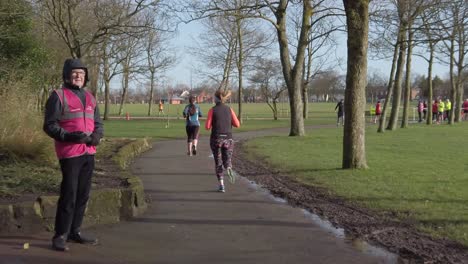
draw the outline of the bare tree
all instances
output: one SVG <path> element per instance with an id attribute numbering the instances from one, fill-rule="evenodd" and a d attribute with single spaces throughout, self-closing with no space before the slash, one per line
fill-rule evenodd
<path id="1" fill-rule="evenodd" d="M 385 130 L 386 120 L 389 109 L 389 104 L 392 100 L 396 68 L 397 68 L 397 63 L 401 41 L 398 33 L 398 25 L 394 23 L 394 19 L 397 15 L 394 7 L 392 4 L 373 1 L 369 4 L 371 9 L 370 14 L 370 22 L 373 26 L 370 26 L 370 38 L 369 45 L 372 57 L 379 59 L 386 59 L 391 58 L 392 60 L 391 68 L 388 81 L 387 83 L 385 99 L 383 108 L 377 131 L 382 134 Z"/>
<path id="2" fill-rule="evenodd" d="M 441 29 L 436 26 L 440 23 L 440 14 L 441 6 L 433 6 L 422 11 L 421 18 L 420 35 L 419 39 L 423 39 L 422 44 L 426 45 L 428 50 L 426 51 L 428 52 L 427 56 L 416 54 L 428 62 L 427 76 L 427 110 L 432 109 L 433 91 L 433 67 L 435 56 L 436 48 L 438 43 L 443 40 L 443 35 L 439 33 Z M 432 122 L 432 115 L 428 114 L 426 116 L 426 124 L 431 126 Z"/>
<path id="3" fill-rule="evenodd" d="M 147 8 L 154 8 L 159 1 L 151 0 L 123 0 L 119 1 L 107 0 L 70 0 L 66 1 L 60 0 L 37 0 L 39 4 L 43 6 L 45 10 L 44 17 L 46 21 L 61 38 L 67 46 L 72 57 L 79 58 L 88 55 L 93 46 L 105 40 L 105 37 L 109 35 L 127 34 L 130 32 L 139 32 L 147 30 L 152 25 L 144 24 L 137 25 L 129 23 L 131 18 Z"/>
<path id="4" fill-rule="evenodd" d="M 344 90 L 343 79 L 342 75 L 338 72 L 333 70 L 326 70 L 315 74 L 314 78 L 309 82 L 309 86 L 311 86 L 307 88 L 311 91 L 311 94 L 315 94 L 317 100 L 319 101 L 324 100 L 322 101 L 327 101 L 329 97 L 336 99 L 342 94 Z"/>
<path id="5" fill-rule="evenodd" d="M 432 10 L 433 7 L 437 6 L 437 1 L 417 0 L 412 1 L 407 1 L 407 8 L 405 8 L 407 15 L 407 48 L 408 46 L 406 64 L 405 89 L 404 98 L 403 114 L 401 128 L 405 128 L 408 127 L 409 106 L 411 98 L 411 71 L 413 51 L 414 46 L 418 43 L 415 42 L 421 42 L 421 40 L 415 40 L 415 35 L 424 25 L 418 25 L 418 21 L 422 21 L 422 15 L 423 17 L 426 10 Z"/>
<path id="6" fill-rule="evenodd" d="M 313 14 L 319 14 L 317 20 L 327 19 L 342 12 L 339 8 L 333 7 L 333 2 L 321 0 L 313 1 L 302 1 L 298 2 L 289 0 L 285 0 L 273 1 L 265 0 L 263 1 L 256 1 L 240 7 L 241 10 L 245 10 L 249 17 L 265 19 L 275 28 L 278 41 L 283 74 L 288 90 L 291 114 L 290 136 L 301 136 L 305 135 L 304 124 L 302 94 L 305 54 L 309 39 L 308 37 L 312 24 L 311 18 Z M 192 18 L 197 18 L 211 16 L 231 15 L 235 10 L 220 6 L 218 1 L 211 1 L 207 2 L 199 1 L 193 1 L 197 3 L 191 6 L 192 14 Z M 290 46 L 292 40 L 288 37 L 287 22 L 287 17 L 289 8 L 295 5 L 300 6 L 302 10 L 299 35 L 297 42 Z M 329 7 L 324 4 L 329 2 Z M 295 52 L 290 52 L 292 47 Z M 294 63 L 291 57 L 294 56 Z"/>
<path id="7" fill-rule="evenodd" d="M 367 168 L 365 148 L 365 119 L 363 114 L 365 105 L 365 92 L 367 73 L 367 53 L 368 41 L 369 19 L 369 0 L 343 0 L 347 20 L 348 39 L 347 43 L 348 49 L 348 57 L 346 81 L 345 102 L 345 121 L 343 143 L 343 154 L 342 169 L 355 169 Z"/>
<path id="8" fill-rule="evenodd" d="M 170 54 L 169 44 L 167 46 L 168 37 L 166 33 L 162 31 L 151 30 L 145 39 L 147 66 L 142 68 L 147 70 L 149 73 L 149 79 L 150 87 L 148 104 L 148 116 L 151 116 L 152 112 L 152 107 L 155 87 L 156 75 L 158 72 L 162 72 L 167 69 L 173 65 L 175 61 L 175 57 Z"/>
<path id="9" fill-rule="evenodd" d="M 107 121 L 109 116 L 110 92 L 110 83 L 113 78 L 118 75 L 122 73 L 122 69 L 119 69 L 119 66 L 122 62 L 123 58 L 118 56 L 120 49 L 119 42 L 115 40 L 116 36 L 110 36 L 101 43 L 102 55 L 102 71 L 101 75 L 103 80 L 105 89 L 104 92 L 104 115 L 103 119 Z"/>
<path id="10" fill-rule="evenodd" d="M 466 5 L 466 1 L 456 0 L 447 3 L 443 20 L 442 29 L 444 30 L 447 37 L 443 42 L 446 49 L 442 51 L 444 55 L 449 57 L 451 86 L 452 86 L 451 96 L 454 106 L 451 111 L 450 124 L 461 121 L 461 106 L 463 102 L 463 94 L 464 92 L 463 85 L 466 80 L 466 76 L 464 73 L 468 65 L 465 58 L 468 52 L 468 6 Z"/>
<path id="11" fill-rule="evenodd" d="M 124 109 L 124 104 L 127 103 L 127 99 L 129 86 L 129 82 L 132 76 L 138 72 L 139 68 L 138 66 L 140 54 L 144 47 L 140 42 L 140 39 L 132 37 L 127 36 L 119 41 L 120 45 L 119 51 L 117 53 L 117 60 L 120 61 L 120 66 L 122 74 L 122 91 L 120 104 L 118 114 L 120 117 L 123 113 Z"/>
<path id="12" fill-rule="evenodd" d="M 333 68 L 337 65 L 337 61 L 330 55 L 336 49 L 337 43 L 333 37 L 333 33 L 340 30 L 343 30 L 343 23 L 336 21 L 331 21 L 323 18 L 321 13 L 326 12 L 326 8 L 319 11 L 317 7 L 311 17 L 311 27 L 309 31 L 305 58 L 304 58 L 302 94 L 303 108 L 303 115 L 304 119 L 308 119 L 309 103 L 309 89 L 313 87 L 311 84 L 314 78 L 324 72 L 331 72 Z M 302 21 L 302 17 L 301 15 L 302 9 L 298 8 L 295 8 L 290 11 L 292 21 L 290 26 L 293 33 L 290 38 L 294 40 L 293 46 L 299 40 Z M 315 2 L 319 3 L 320 1 Z"/>
<path id="13" fill-rule="evenodd" d="M 266 102 L 272 111 L 274 120 L 278 120 L 278 112 L 277 103 L 282 93 L 288 89 L 285 86 L 281 75 L 279 63 L 273 60 L 269 60 L 259 59 L 257 63 L 256 69 L 254 73 L 249 79 L 252 83 L 259 85 L 262 94 Z"/>
<path id="14" fill-rule="evenodd" d="M 399 21 L 398 31 L 399 47 L 399 51 L 397 63 L 396 67 L 396 71 L 393 86 L 393 92 L 392 109 L 388 125 L 386 130 L 395 130 L 397 124 L 401 100 L 402 88 L 401 84 L 403 76 L 404 67 L 406 58 L 407 46 L 408 16 L 408 8 L 409 2 L 405 0 L 397 0 L 396 2 Z"/>
<path id="15" fill-rule="evenodd" d="M 394 45 L 394 53 L 392 63 L 392 65 L 389 78 L 387 85 L 387 91 L 384 104 L 383 110 L 381 114 L 381 118 L 379 120 L 378 132 L 382 133 L 385 131 L 384 127 L 386 123 L 386 119 L 388 108 L 388 106 L 389 102 L 392 97 L 393 93 L 394 79 L 396 69 L 396 65 L 398 57 L 398 53 L 400 44 L 400 40 L 399 37 Z"/>

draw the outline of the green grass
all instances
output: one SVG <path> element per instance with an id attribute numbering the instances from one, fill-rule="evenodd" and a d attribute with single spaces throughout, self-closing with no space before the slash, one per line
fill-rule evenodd
<path id="1" fill-rule="evenodd" d="M 62 177 L 59 164 L 57 160 L 53 162 L 47 163 L 24 159 L 20 160 L 4 160 L 0 162 L 0 197 L 14 199 L 23 195 L 30 194 L 38 195 L 50 193 L 54 193 L 58 194 Z M 148 147 L 147 140 L 110 139 L 102 141 L 98 148 L 96 155 L 96 168 L 100 168 L 100 160 L 105 159 L 112 159 L 116 164 L 120 166 L 122 171 L 125 170 L 125 167 L 135 156 Z M 121 177 L 117 173 L 112 177 Z M 120 147 L 125 143 L 128 143 L 124 147 Z M 101 176 L 95 175 L 93 179 Z"/>
<path id="2" fill-rule="evenodd" d="M 169 119 L 169 121 L 159 119 L 153 120 L 130 119 L 132 120 L 109 120 L 104 122 L 105 137 L 123 137 L 140 138 L 147 137 L 155 139 L 171 139 L 182 138 L 186 136 L 184 119 Z M 240 128 L 233 128 L 233 131 L 238 132 L 263 129 L 281 127 L 289 127 L 290 123 L 289 119 L 276 120 L 255 120 L 252 119 L 244 121 Z M 324 123 L 333 124 L 337 121 L 333 118 L 323 120 L 309 119 L 305 121 L 305 125 L 319 124 Z M 209 135 L 210 131 L 204 130 L 205 120 L 201 120 L 200 135 Z"/>
<path id="3" fill-rule="evenodd" d="M 0 188 L 0 197 L 8 197 L 13 198 L 23 194 L 35 194 L 57 192 L 60 187 L 61 174 L 58 166 L 43 166 L 29 162 L 12 162 L 0 164 Z"/>
<path id="4" fill-rule="evenodd" d="M 308 131 L 308 135 L 302 138 L 282 137 L 269 137 L 255 139 L 247 144 L 251 152 L 265 158 L 281 171 L 290 175 L 307 184 L 325 187 L 332 193 L 358 203 L 372 209 L 397 212 L 402 219 L 415 220 L 419 228 L 435 236 L 449 237 L 468 245 L 468 157 L 466 153 L 468 122 L 449 127 L 445 125 L 428 127 L 424 125 L 415 125 L 410 128 L 379 134 L 375 132 L 375 126 L 367 129 L 366 140 L 367 161 L 369 166 L 367 170 L 341 170 L 342 150 L 342 129 L 315 129 Z"/>
<path id="5" fill-rule="evenodd" d="M 266 103 L 244 103 L 242 107 L 243 114 L 245 119 L 254 118 L 273 118 L 272 111 Z M 334 118 L 336 115 L 334 111 L 335 103 L 309 103 L 309 115 L 314 118 Z M 124 106 L 123 117 L 128 112 L 131 117 L 147 117 L 148 105 L 144 104 L 126 104 Z M 166 117 L 167 114 L 171 117 L 182 117 L 182 112 L 186 104 L 176 105 L 165 104 L 164 112 Z M 280 103 L 277 105 L 279 113 L 279 118 L 289 118 L 289 103 Z M 207 112 L 214 105 L 209 103 L 202 103 L 204 104 L 199 104 L 203 115 L 206 116 Z M 109 111 L 110 116 L 118 116 L 118 109 L 119 105 L 111 104 Z M 238 104 L 227 104 L 234 109 L 237 114 L 238 111 Z M 153 108 L 153 112 L 151 116 L 156 117 L 158 116 L 158 111 L 157 107 Z M 101 115 L 104 111 L 104 105 L 99 105 Z"/>
<path id="6" fill-rule="evenodd" d="M 336 114 L 334 111 L 336 103 L 312 102 L 309 105 L 309 111 L 308 111 L 310 119 L 321 122 L 336 118 Z M 242 106 L 244 119 L 259 118 L 273 119 L 273 115 L 269 106 L 265 103 L 244 103 Z M 125 104 L 122 116 L 123 118 L 128 111 L 130 117 L 147 117 L 148 108 L 148 104 Z M 182 117 L 182 112 L 186 104 L 176 105 L 166 104 L 164 109 L 165 115 L 163 116 L 178 117 Z M 289 103 L 278 103 L 277 107 L 279 113 L 278 117 L 289 119 Z M 118 116 L 119 105 L 114 104 L 110 104 L 109 112 L 110 116 Z M 209 103 L 199 104 L 202 112 L 205 116 L 213 104 Z M 156 104 L 153 109 L 152 117 L 158 117 L 158 107 Z M 413 112 L 412 108 L 409 113 L 409 118 L 417 117 L 417 112 Z M 227 104 L 234 109 L 237 114 L 238 111 L 238 104 Z M 371 106 L 374 107 L 376 105 L 368 103 L 365 110 L 369 110 Z M 104 114 L 104 105 L 99 105 L 101 114 Z M 413 101 L 411 107 L 411 108 L 416 107 L 417 102 Z M 401 108 L 399 112 L 400 116 L 403 114 L 403 109 Z"/>

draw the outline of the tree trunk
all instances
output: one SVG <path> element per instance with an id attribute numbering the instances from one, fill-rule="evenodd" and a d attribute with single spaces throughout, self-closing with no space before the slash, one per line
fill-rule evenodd
<path id="1" fill-rule="evenodd" d="M 104 107 L 104 115 L 103 119 L 107 121 L 109 116 L 110 92 L 110 81 L 111 79 L 109 65 L 109 60 L 107 54 L 107 45 L 105 41 L 103 44 L 103 76 L 105 87 L 105 94 L 104 98 L 105 102 Z"/>
<path id="2" fill-rule="evenodd" d="M 394 75 L 395 77 L 396 66 L 400 41 L 399 36 L 394 46 L 394 51 L 392 63 L 391 71 L 387 87 L 387 91 L 386 98 L 384 104 L 383 109 L 379 123 L 378 132 L 382 133 L 385 131 L 384 127 L 386 123 L 386 119 L 388 108 L 388 104 L 392 97 L 393 91 Z"/>
<path id="3" fill-rule="evenodd" d="M 98 99 L 98 89 L 99 71 L 99 63 L 96 63 L 96 62 L 92 64 L 89 70 L 90 85 L 90 90 L 96 99 L 97 101 Z"/>
<path id="4" fill-rule="evenodd" d="M 348 54 L 347 65 L 345 100 L 345 120 L 343 142 L 343 152 L 342 169 L 354 169 L 367 168 L 365 148 L 365 117 L 364 115 L 366 102 L 365 97 L 365 93 L 367 74 L 367 52 L 368 42 L 369 16 L 368 12 L 369 0 L 343 0 L 345 8 L 348 34 L 347 41 Z"/>
<path id="5" fill-rule="evenodd" d="M 228 50 L 226 57 L 225 62 L 223 73 L 223 78 L 221 82 L 221 89 L 228 89 L 229 76 L 230 76 L 232 62 L 232 58 L 235 51 L 235 46 L 237 43 L 237 42 L 236 38 L 234 38 L 230 40 Z"/>
<path id="6" fill-rule="evenodd" d="M 303 104 L 303 118 L 306 119 L 308 118 L 308 108 L 309 104 L 308 99 L 308 94 L 309 85 L 311 77 L 312 54 L 311 47 L 312 43 L 310 41 L 307 47 L 307 63 L 305 68 L 304 66 L 305 72 L 305 79 L 302 90 Z"/>
<path id="7" fill-rule="evenodd" d="M 121 116 L 123 115 L 124 105 L 127 101 L 128 93 L 129 73 L 130 75 L 128 65 L 124 65 L 123 79 L 122 92 L 120 104 L 119 109 L 119 116 Z"/>
<path id="8" fill-rule="evenodd" d="M 459 43 L 458 52 L 459 56 L 458 61 L 458 68 L 457 85 L 456 96 L 452 100 L 453 104 L 459 109 L 455 113 L 455 115 L 452 114 L 451 117 L 455 122 L 461 122 L 461 107 L 463 103 L 464 84 L 463 84 L 465 79 L 463 71 L 465 70 L 465 56 L 466 52 L 465 47 L 466 38 L 465 36 L 466 32 L 465 31 L 465 26 L 461 22 L 459 32 Z"/>
<path id="9" fill-rule="evenodd" d="M 429 89 L 428 93 L 428 97 L 426 113 L 426 124 L 431 126 L 432 122 L 432 108 L 433 88 L 433 84 L 432 75 L 434 56 L 434 47 L 433 43 L 429 43 L 429 47 L 430 53 L 428 71 L 428 89 Z"/>
<path id="10" fill-rule="evenodd" d="M 104 83 L 105 85 L 105 100 L 104 115 L 103 120 L 108 120 L 109 116 L 110 106 L 110 81 L 109 79 L 105 79 Z"/>
<path id="11" fill-rule="evenodd" d="M 290 56 L 287 33 L 286 30 L 286 12 L 288 1 L 286 0 L 280 0 L 275 16 L 277 20 L 277 33 L 280 52 L 280 57 L 284 79 L 288 89 L 291 117 L 290 131 L 289 136 L 305 136 L 302 96 L 301 93 L 302 89 L 304 60 L 305 49 L 307 45 L 307 36 L 311 26 L 312 7 L 310 1 L 303 1 L 303 13 L 301 30 L 297 47 L 296 58 L 294 67 L 291 66 Z"/>
<path id="12" fill-rule="evenodd" d="M 456 82 L 457 84 L 456 78 L 454 74 L 455 58 L 455 38 L 456 32 L 457 30 L 455 25 L 453 28 L 451 37 L 450 42 L 450 51 L 449 49 L 450 57 L 450 62 L 449 69 L 450 75 L 451 93 L 451 97 L 453 102 L 455 102 L 455 100 L 457 92 L 457 87 Z"/>
<path id="13" fill-rule="evenodd" d="M 244 57 L 243 50 L 243 40 L 241 20 L 242 19 L 238 18 L 236 20 L 237 27 L 237 31 L 238 53 L 238 58 L 237 63 L 239 83 L 238 92 L 238 118 L 241 124 L 242 124 L 243 120 L 242 110 L 243 86 L 243 55 Z"/>
<path id="14" fill-rule="evenodd" d="M 154 95 L 154 86 L 155 72 L 154 70 L 150 70 L 150 90 L 149 103 L 148 112 L 148 116 L 151 116 L 152 112 L 153 99 Z"/>
<path id="15" fill-rule="evenodd" d="M 410 107 L 411 93 L 411 65 L 412 47 L 413 33 L 411 30 L 411 25 L 409 25 L 408 36 L 408 47 L 407 58 L 406 67 L 405 86 L 404 103 L 403 112 L 403 116 L 401 126 L 401 128 L 407 128 L 408 126 L 408 119 Z"/>
<path id="16" fill-rule="evenodd" d="M 398 119 L 400 103 L 401 101 L 401 97 L 402 89 L 401 84 L 405 62 L 406 51 L 407 47 L 406 32 L 407 27 L 405 22 L 401 22 L 399 34 L 402 35 L 398 38 L 401 40 L 400 44 L 400 48 L 398 61 L 395 79 L 393 91 L 392 109 L 388 125 L 386 130 L 395 130 Z"/>
<path id="17" fill-rule="evenodd" d="M 273 116 L 275 121 L 278 120 L 278 115 L 277 104 L 276 99 L 273 99 Z"/>

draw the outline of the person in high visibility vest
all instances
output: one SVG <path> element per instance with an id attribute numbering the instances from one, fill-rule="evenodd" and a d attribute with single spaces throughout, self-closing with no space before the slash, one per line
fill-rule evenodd
<path id="1" fill-rule="evenodd" d="M 445 104 L 445 119 L 450 120 L 450 112 L 452 108 L 452 106 L 451 102 L 449 98 L 447 98 Z"/>
<path id="2" fill-rule="evenodd" d="M 62 173 L 62 179 L 55 220 L 55 233 L 52 239 L 52 248 L 59 251 L 65 251 L 70 250 L 65 242 L 70 241 L 83 244 L 97 244 L 97 239 L 90 236 L 83 235 L 80 229 L 89 197 L 91 186 L 91 180 L 94 168 L 96 148 L 103 135 L 103 125 L 96 100 L 92 94 L 84 88 L 89 80 L 87 67 L 78 59 L 68 59 L 64 61 L 63 72 L 63 86 L 53 91 L 47 101 L 45 109 L 45 116 L 43 129 L 55 142 L 55 149 L 60 165 Z"/>
<path id="3" fill-rule="evenodd" d="M 438 123 L 443 122 L 444 118 L 445 103 L 444 103 L 442 99 L 439 99 L 438 108 Z"/>

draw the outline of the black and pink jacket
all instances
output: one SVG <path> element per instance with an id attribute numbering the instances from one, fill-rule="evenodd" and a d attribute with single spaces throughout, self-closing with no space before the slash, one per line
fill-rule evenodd
<path id="1" fill-rule="evenodd" d="M 209 110 L 205 126 L 207 130 L 211 129 L 211 138 L 214 138 L 222 136 L 226 138 L 232 138 L 232 126 L 236 127 L 240 127 L 240 123 L 233 109 L 226 105 L 222 103 L 218 103 Z"/>

